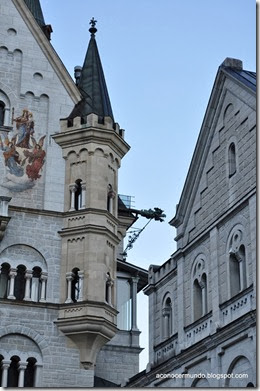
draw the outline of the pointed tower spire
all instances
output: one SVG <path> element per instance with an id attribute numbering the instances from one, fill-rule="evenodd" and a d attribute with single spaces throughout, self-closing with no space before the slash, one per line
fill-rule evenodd
<path id="1" fill-rule="evenodd" d="M 44 33 L 50 41 L 52 30 L 53 32 L 51 25 L 46 25 L 45 22 L 41 6 L 40 1 L 41 0 L 24 0 L 25 3 L 30 11 L 34 17 L 39 26 L 40 26 Z"/>
<path id="2" fill-rule="evenodd" d="M 100 58 L 95 37 L 97 30 L 95 26 L 96 25 L 96 21 L 93 17 L 90 22 L 91 26 L 89 30 L 91 36 L 86 55 L 78 85 L 78 87 L 82 95 L 82 100 L 77 104 L 69 116 L 69 120 L 77 117 L 85 117 L 90 114 L 93 113 L 101 117 L 109 116 L 113 120 L 114 120 L 108 92 Z"/>
<path id="3" fill-rule="evenodd" d="M 41 7 L 40 2 L 39 0 L 24 0 L 24 1 L 29 9 L 33 15 L 38 24 L 42 27 L 46 25 L 44 19 Z"/>

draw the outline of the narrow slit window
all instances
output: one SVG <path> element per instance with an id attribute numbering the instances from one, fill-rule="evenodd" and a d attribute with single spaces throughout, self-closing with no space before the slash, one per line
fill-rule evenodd
<path id="1" fill-rule="evenodd" d="M 229 147 L 228 154 L 229 173 L 229 177 L 233 176 L 236 172 L 236 148 L 234 143 L 231 143 Z"/>
<path id="2" fill-rule="evenodd" d="M 4 126 L 4 120 L 5 106 L 4 102 L 0 101 L 0 126 Z"/>

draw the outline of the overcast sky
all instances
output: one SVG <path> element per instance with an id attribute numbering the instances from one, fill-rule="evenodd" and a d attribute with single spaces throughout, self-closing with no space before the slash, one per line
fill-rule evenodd
<path id="1" fill-rule="evenodd" d="M 97 32 L 96 37 L 115 119 L 126 132 L 125 138 L 132 148 L 123 160 L 119 175 L 119 193 L 134 196 L 136 209 L 145 209 L 158 207 L 164 210 L 167 216 L 165 223 L 151 222 L 138 239 L 129 254 L 127 260 L 147 269 L 150 264 L 163 264 L 176 249 L 174 240 L 175 231 L 167 222 L 174 216 L 191 159 L 218 67 L 227 56 L 243 60 L 244 69 L 254 71 L 256 67 L 255 0 L 107 0 L 41 0 L 42 7 L 46 24 L 51 24 L 53 29 L 51 42 L 72 76 L 75 64 L 82 66 L 89 40 L 89 21 L 93 16 L 97 21 Z M 146 303 L 144 297 L 139 301 L 144 320 Z M 147 220 L 141 217 L 135 226 L 142 229 Z M 147 357 L 143 352 L 140 369 L 144 369 Z M 141 341 L 142 346 L 146 345 L 147 329 Z M 139 327 L 144 329 L 144 321 L 139 321 Z"/>

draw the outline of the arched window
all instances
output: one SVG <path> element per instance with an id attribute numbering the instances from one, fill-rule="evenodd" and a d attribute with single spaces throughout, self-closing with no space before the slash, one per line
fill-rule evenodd
<path id="1" fill-rule="evenodd" d="M 24 387 L 32 387 L 34 386 L 35 376 L 35 365 L 37 361 L 35 358 L 31 357 L 27 359 L 27 363 L 28 362 L 25 372 L 24 381 Z"/>
<path id="2" fill-rule="evenodd" d="M 108 185 L 107 202 L 107 210 L 111 213 L 113 214 L 114 212 L 114 200 L 116 195 L 111 184 Z"/>
<path id="3" fill-rule="evenodd" d="M 229 147 L 228 152 L 228 157 L 229 173 L 229 177 L 233 176 L 236 172 L 236 148 L 234 143 L 232 142 Z"/>
<path id="4" fill-rule="evenodd" d="M 5 109 L 5 105 L 3 101 L 0 101 L 0 126 L 4 126 L 4 117 Z"/>
<path id="5" fill-rule="evenodd" d="M 19 265 L 17 268 L 17 274 L 15 278 L 14 291 L 14 295 L 17 300 L 23 300 L 23 299 L 25 295 L 25 277 L 26 267 L 23 265 Z"/>
<path id="6" fill-rule="evenodd" d="M 162 318 L 163 322 L 162 327 L 162 331 L 163 339 L 166 339 L 170 337 L 172 333 L 172 303 L 170 297 L 166 297 L 163 303 L 162 314 Z"/>
<path id="7" fill-rule="evenodd" d="M 73 211 L 83 209 L 86 207 L 86 183 L 83 183 L 81 179 L 77 179 L 74 184 L 73 184 L 69 186 L 71 199 L 70 200 L 70 211 Z"/>
<path id="8" fill-rule="evenodd" d="M 231 297 L 239 293 L 240 289 L 240 278 L 239 263 L 236 257 L 232 252 L 230 255 L 229 261 L 230 269 L 230 283 Z"/>
<path id="9" fill-rule="evenodd" d="M 38 302 L 40 297 L 41 291 L 41 276 L 42 270 L 40 267 L 36 266 L 33 269 L 32 281 L 31 286 L 31 300 L 34 301 Z"/>
<path id="10" fill-rule="evenodd" d="M 1 265 L 0 272 L 0 298 L 7 298 L 8 294 L 9 276 L 10 266 L 8 263 L 4 263 Z"/>
<path id="11" fill-rule="evenodd" d="M 77 210 L 81 209 L 82 205 L 82 183 L 81 185 L 82 180 L 81 179 L 77 179 L 75 183 L 75 203 L 74 208 L 75 206 L 75 210 Z"/>
<path id="12" fill-rule="evenodd" d="M 3 355 L 0 355 L 0 387 L 6 388 L 7 387 L 36 387 L 36 365 L 37 361 L 35 357 L 30 357 L 26 360 L 26 352 L 21 352 L 23 359 L 16 355 L 14 355 L 10 358 L 5 352 L 5 359 Z"/>
<path id="13" fill-rule="evenodd" d="M 207 276 L 205 268 L 205 262 L 203 257 L 199 256 L 197 261 L 195 263 L 193 270 L 192 298 L 193 314 L 193 322 L 205 315 L 208 311 L 207 285 Z"/>
<path id="14" fill-rule="evenodd" d="M 198 279 L 196 279 L 193 284 L 193 316 L 194 321 L 198 319 L 202 316 L 203 311 L 202 310 L 202 290 L 200 285 L 198 281 Z"/>
<path id="15" fill-rule="evenodd" d="M 234 231 L 231 237 L 229 247 L 229 276 L 230 296 L 232 297 L 247 287 L 246 274 L 246 261 L 245 246 L 243 243 L 243 235 L 242 230 L 238 229 Z"/>
<path id="16" fill-rule="evenodd" d="M 65 302 L 65 303 L 69 303 L 81 301 L 83 300 L 83 286 L 84 272 L 79 270 L 80 269 L 76 267 L 70 272 L 66 273 L 67 287 L 67 298 Z"/>
<path id="17" fill-rule="evenodd" d="M 4 358 L 1 354 L 0 356 L 0 387 L 2 384 L 2 374 L 3 370 L 2 366 L 2 362 L 4 359 Z"/>
<path id="18" fill-rule="evenodd" d="M 74 268 L 72 271 L 72 276 L 71 293 L 71 298 L 73 302 L 77 302 L 79 298 L 80 287 L 79 286 L 79 276 L 78 274 L 79 270 L 78 268 Z"/>
<path id="19" fill-rule="evenodd" d="M 109 272 L 106 273 L 106 277 L 105 294 L 105 299 L 107 303 L 111 305 L 112 303 L 112 293 L 113 281 Z"/>
<path id="20" fill-rule="evenodd" d="M 19 371 L 19 366 L 20 358 L 17 356 L 12 356 L 10 360 L 11 360 L 11 362 L 8 370 L 8 374 L 7 387 L 18 387 Z"/>

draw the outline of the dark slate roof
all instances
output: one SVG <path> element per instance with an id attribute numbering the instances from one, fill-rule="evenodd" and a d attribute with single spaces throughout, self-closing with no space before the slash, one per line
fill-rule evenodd
<path id="1" fill-rule="evenodd" d="M 101 117 L 109 116 L 114 120 L 108 92 L 100 58 L 95 37 L 93 30 L 96 32 L 96 29 L 91 29 L 90 28 L 91 36 L 88 47 L 79 82 L 78 87 L 82 95 L 82 99 L 74 108 L 68 118 L 72 119 L 79 116 L 83 118 L 92 113 L 96 114 Z"/>
<path id="2" fill-rule="evenodd" d="M 256 91 L 256 73 L 251 71 L 242 70 L 236 69 L 229 67 L 223 67 L 227 73 L 234 77 L 235 78 L 254 91 Z"/>
<path id="3" fill-rule="evenodd" d="M 101 377 L 94 376 L 94 387 L 97 388 L 113 387 L 113 388 L 117 387 L 121 387 L 119 385 L 110 381 L 100 378 Z"/>
<path id="4" fill-rule="evenodd" d="M 45 23 L 41 7 L 40 2 L 40 0 L 24 0 L 25 3 L 33 15 L 35 19 L 40 26 L 41 27 L 45 26 Z"/>

